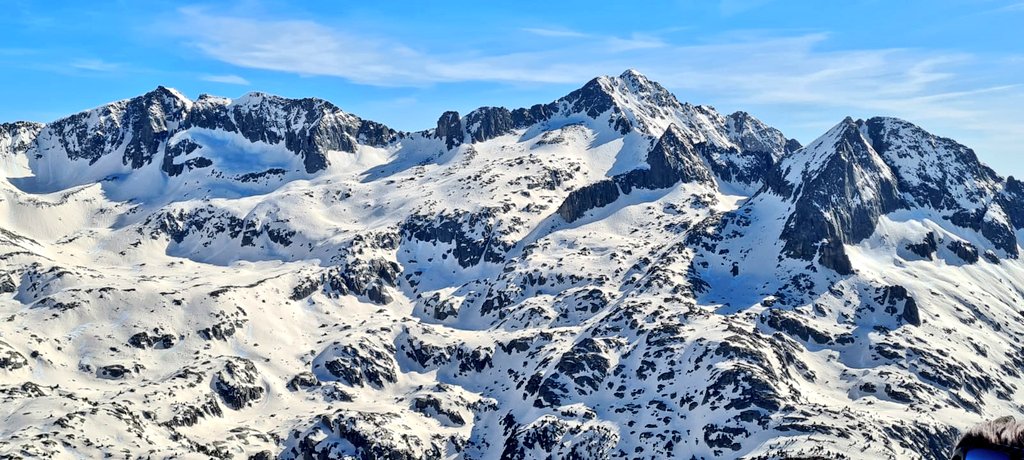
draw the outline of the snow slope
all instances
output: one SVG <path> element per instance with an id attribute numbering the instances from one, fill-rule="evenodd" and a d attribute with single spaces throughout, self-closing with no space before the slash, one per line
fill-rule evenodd
<path id="1" fill-rule="evenodd" d="M 970 149 L 897 119 L 844 120 L 805 148 L 743 111 L 728 115 L 686 103 L 633 70 L 616 77 L 599 77 L 555 102 L 519 109 L 484 107 L 467 114 L 445 113 L 429 131 L 399 132 L 316 99 L 293 100 L 257 93 L 233 100 L 203 95 L 196 102 L 167 87 L 47 124 L 0 124 L 0 457 L 353 458 L 943 458 L 960 429 L 993 416 L 1024 413 L 1021 405 L 1024 268 L 1019 259 L 1024 229 L 1024 186 L 983 166 Z"/>

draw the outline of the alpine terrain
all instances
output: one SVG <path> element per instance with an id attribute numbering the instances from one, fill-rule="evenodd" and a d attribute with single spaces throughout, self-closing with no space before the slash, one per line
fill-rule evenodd
<path id="1" fill-rule="evenodd" d="M 462 459 L 945 458 L 962 429 L 1000 415 L 1024 415 L 1024 262 L 1024 184 L 985 167 L 971 149 L 896 118 L 845 119 L 805 147 L 743 111 L 725 115 L 708 106 L 687 104 L 634 70 L 596 79 L 560 99 L 526 108 L 483 107 L 466 114 L 444 112 L 433 129 L 402 133 L 318 99 L 287 99 L 254 92 L 235 100 L 205 95 L 193 100 L 168 87 L 44 124 L 17 121 L 0 127 L 0 458 Z"/>

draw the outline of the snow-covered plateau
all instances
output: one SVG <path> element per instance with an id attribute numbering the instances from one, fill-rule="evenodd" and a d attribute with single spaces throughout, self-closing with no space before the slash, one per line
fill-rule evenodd
<path id="1" fill-rule="evenodd" d="M 0 127 L 0 458 L 458 459 L 945 458 L 961 429 L 1000 415 L 1024 415 L 1024 263 L 1024 184 L 983 166 L 971 149 L 896 118 L 846 119 L 805 147 L 744 112 L 721 114 L 711 107 L 685 103 L 634 70 L 596 79 L 554 102 L 513 110 L 497 107 L 441 115 L 435 129 L 405 133 L 343 111 L 329 102 L 252 93 L 234 100 L 204 95 L 193 101 L 168 87 L 44 124 L 17 121 Z"/>

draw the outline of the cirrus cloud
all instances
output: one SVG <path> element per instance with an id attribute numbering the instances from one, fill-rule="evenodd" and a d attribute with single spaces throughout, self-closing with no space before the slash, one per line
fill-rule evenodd
<path id="1" fill-rule="evenodd" d="M 1024 63 L 1010 56 L 979 56 L 957 51 L 911 48 L 833 49 L 828 32 L 742 30 L 680 42 L 669 32 L 643 31 L 625 35 L 607 35 L 556 27 L 518 29 L 523 38 L 532 37 L 500 52 L 460 47 L 456 42 L 435 50 L 426 45 L 412 46 L 394 38 L 362 33 L 309 20 L 273 19 L 220 15 L 201 8 L 179 9 L 187 34 L 180 38 L 207 57 L 242 68 L 277 71 L 300 75 L 338 77 L 357 84 L 387 87 L 421 87 L 445 83 L 483 82 L 519 84 L 577 84 L 601 74 L 616 74 L 625 68 L 637 68 L 688 100 L 700 99 L 739 108 L 782 114 L 789 125 L 780 127 L 804 140 L 837 122 L 839 113 L 857 116 L 892 115 L 915 121 L 936 132 L 957 137 L 978 148 L 1009 154 L 1009 146 L 1024 143 L 1019 127 L 1023 121 L 1016 108 L 1024 103 L 1024 92 L 1012 76 L 1024 73 Z M 742 4 L 755 7 L 759 2 Z"/>
<path id="2" fill-rule="evenodd" d="M 232 75 L 206 75 L 199 78 L 202 80 L 211 82 L 247 86 L 251 83 L 246 79 L 240 76 L 231 74 Z"/>

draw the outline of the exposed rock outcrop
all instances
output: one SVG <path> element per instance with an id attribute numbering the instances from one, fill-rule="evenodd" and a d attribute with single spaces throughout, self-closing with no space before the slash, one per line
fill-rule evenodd
<path id="1" fill-rule="evenodd" d="M 239 410 L 251 405 L 263 397 L 265 389 L 259 379 L 259 372 L 252 361 L 244 358 L 236 357 L 229 357 L 224 359 L 223 368 L 215 373 L 211 381 L 212 389 L 218 394 L 225 405 L 234 410 Z"/>

